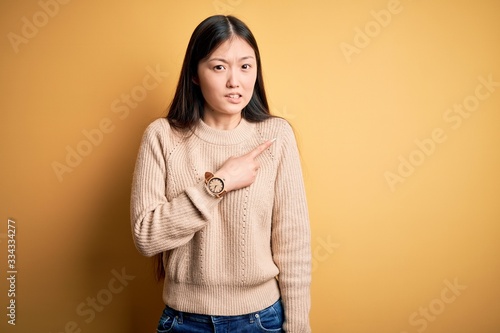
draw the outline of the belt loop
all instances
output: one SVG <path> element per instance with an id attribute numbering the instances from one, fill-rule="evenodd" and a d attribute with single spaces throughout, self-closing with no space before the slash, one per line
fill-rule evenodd
<path id="1" fill-rule="evenodd" d="M 253 324 L 255 320 L 254 321 L 255 315 L 257 313 L 252 313 L 248 315 L 249 317 L 249 323 L 252 324 Z"/>
<path id="2" fill-rule="evenodd" d="M 176 311 L 176 317 L 178 324 L 182 325 L 183 323 L 183 312 L 179 311 Z"/>

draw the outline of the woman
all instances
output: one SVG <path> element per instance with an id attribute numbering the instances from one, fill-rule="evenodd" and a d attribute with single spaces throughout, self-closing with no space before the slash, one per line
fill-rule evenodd
<path id="1" fill-rule="evenodd" d="M 310 298 L 309 292 L 311 257 L 308 213 L 297 146 L 291 127 L 285 120 L 270 115 L 264 88 L 260 56 L 256 41 L 248 27 L 235 17 L 218 15 L 205 19 L 194 31 L 189 42 L 176 91 L 167 116 L 150 124 L 144 134 L 137 160 L 132 187 L 131 216 L 134 241 L 139 251 L 146 256 L 161 255 L 160 275 L 164 276 L 163 298 L 166 305 L 156 332 L 310 332 L 309 320 Z"/>

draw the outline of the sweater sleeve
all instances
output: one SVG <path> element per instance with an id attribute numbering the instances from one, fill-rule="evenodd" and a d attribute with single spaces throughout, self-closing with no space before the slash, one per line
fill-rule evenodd
<path id="1" fill-rule="evenodd" d="M 172 134 L 161 118 L 148 126 L 142 138 L 136 163 L 133 177 L 131 193 L 131 217 L 133 240 L 140 253 L 146 256 L 151 256 L 180 246 L 188 242 L 198 230 L 202 229 L 211 219 L 211 212 L 220 200 L 209 195 L 205 189 L 203 181 L 187 189 L 168 202 L 165 192 L 167 175 L 167 152 L 173 147 L 165 147 L 170 140 L 166 138 Z"/>
<path id="2" fill-rule="evenodd" d="M 279 274 L 278 278 L 285 315 L 284 331 L 292 333 L 309 333 L 311 329 L 309 322 L 310 300 L 311 264 L 310 232 L 308 211 L 299 154 L 293 131 L 289 124 L 285 121 L 283 130 L 280 136 L 282 150 L 280 156 L 277 178 L 275 185 L 275 198 L 273 211 L 272 234 L 272 244 L 273 258 L 279 269 Z"/>

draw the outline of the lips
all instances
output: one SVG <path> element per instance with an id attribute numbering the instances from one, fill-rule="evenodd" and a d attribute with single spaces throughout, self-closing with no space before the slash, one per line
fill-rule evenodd
<path id="1" fill-rule="evenodd" d="M 239 104 L 243 101 L 242 96 L 242 95 L 237 92 L 233 92 L 235 93 L 232 93 L 225 95 L 225 97 L 229 103 L 234 104 Z"/>

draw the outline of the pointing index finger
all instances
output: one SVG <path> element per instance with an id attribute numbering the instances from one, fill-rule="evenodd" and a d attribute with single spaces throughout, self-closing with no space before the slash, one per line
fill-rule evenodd
<path id="1" fill-rule="evenodd" d="M 247 154 L 252 158 L 255 158 L 272 145 L 276 140 L 276 138 L 269 140 L 261 144 Z"/>

